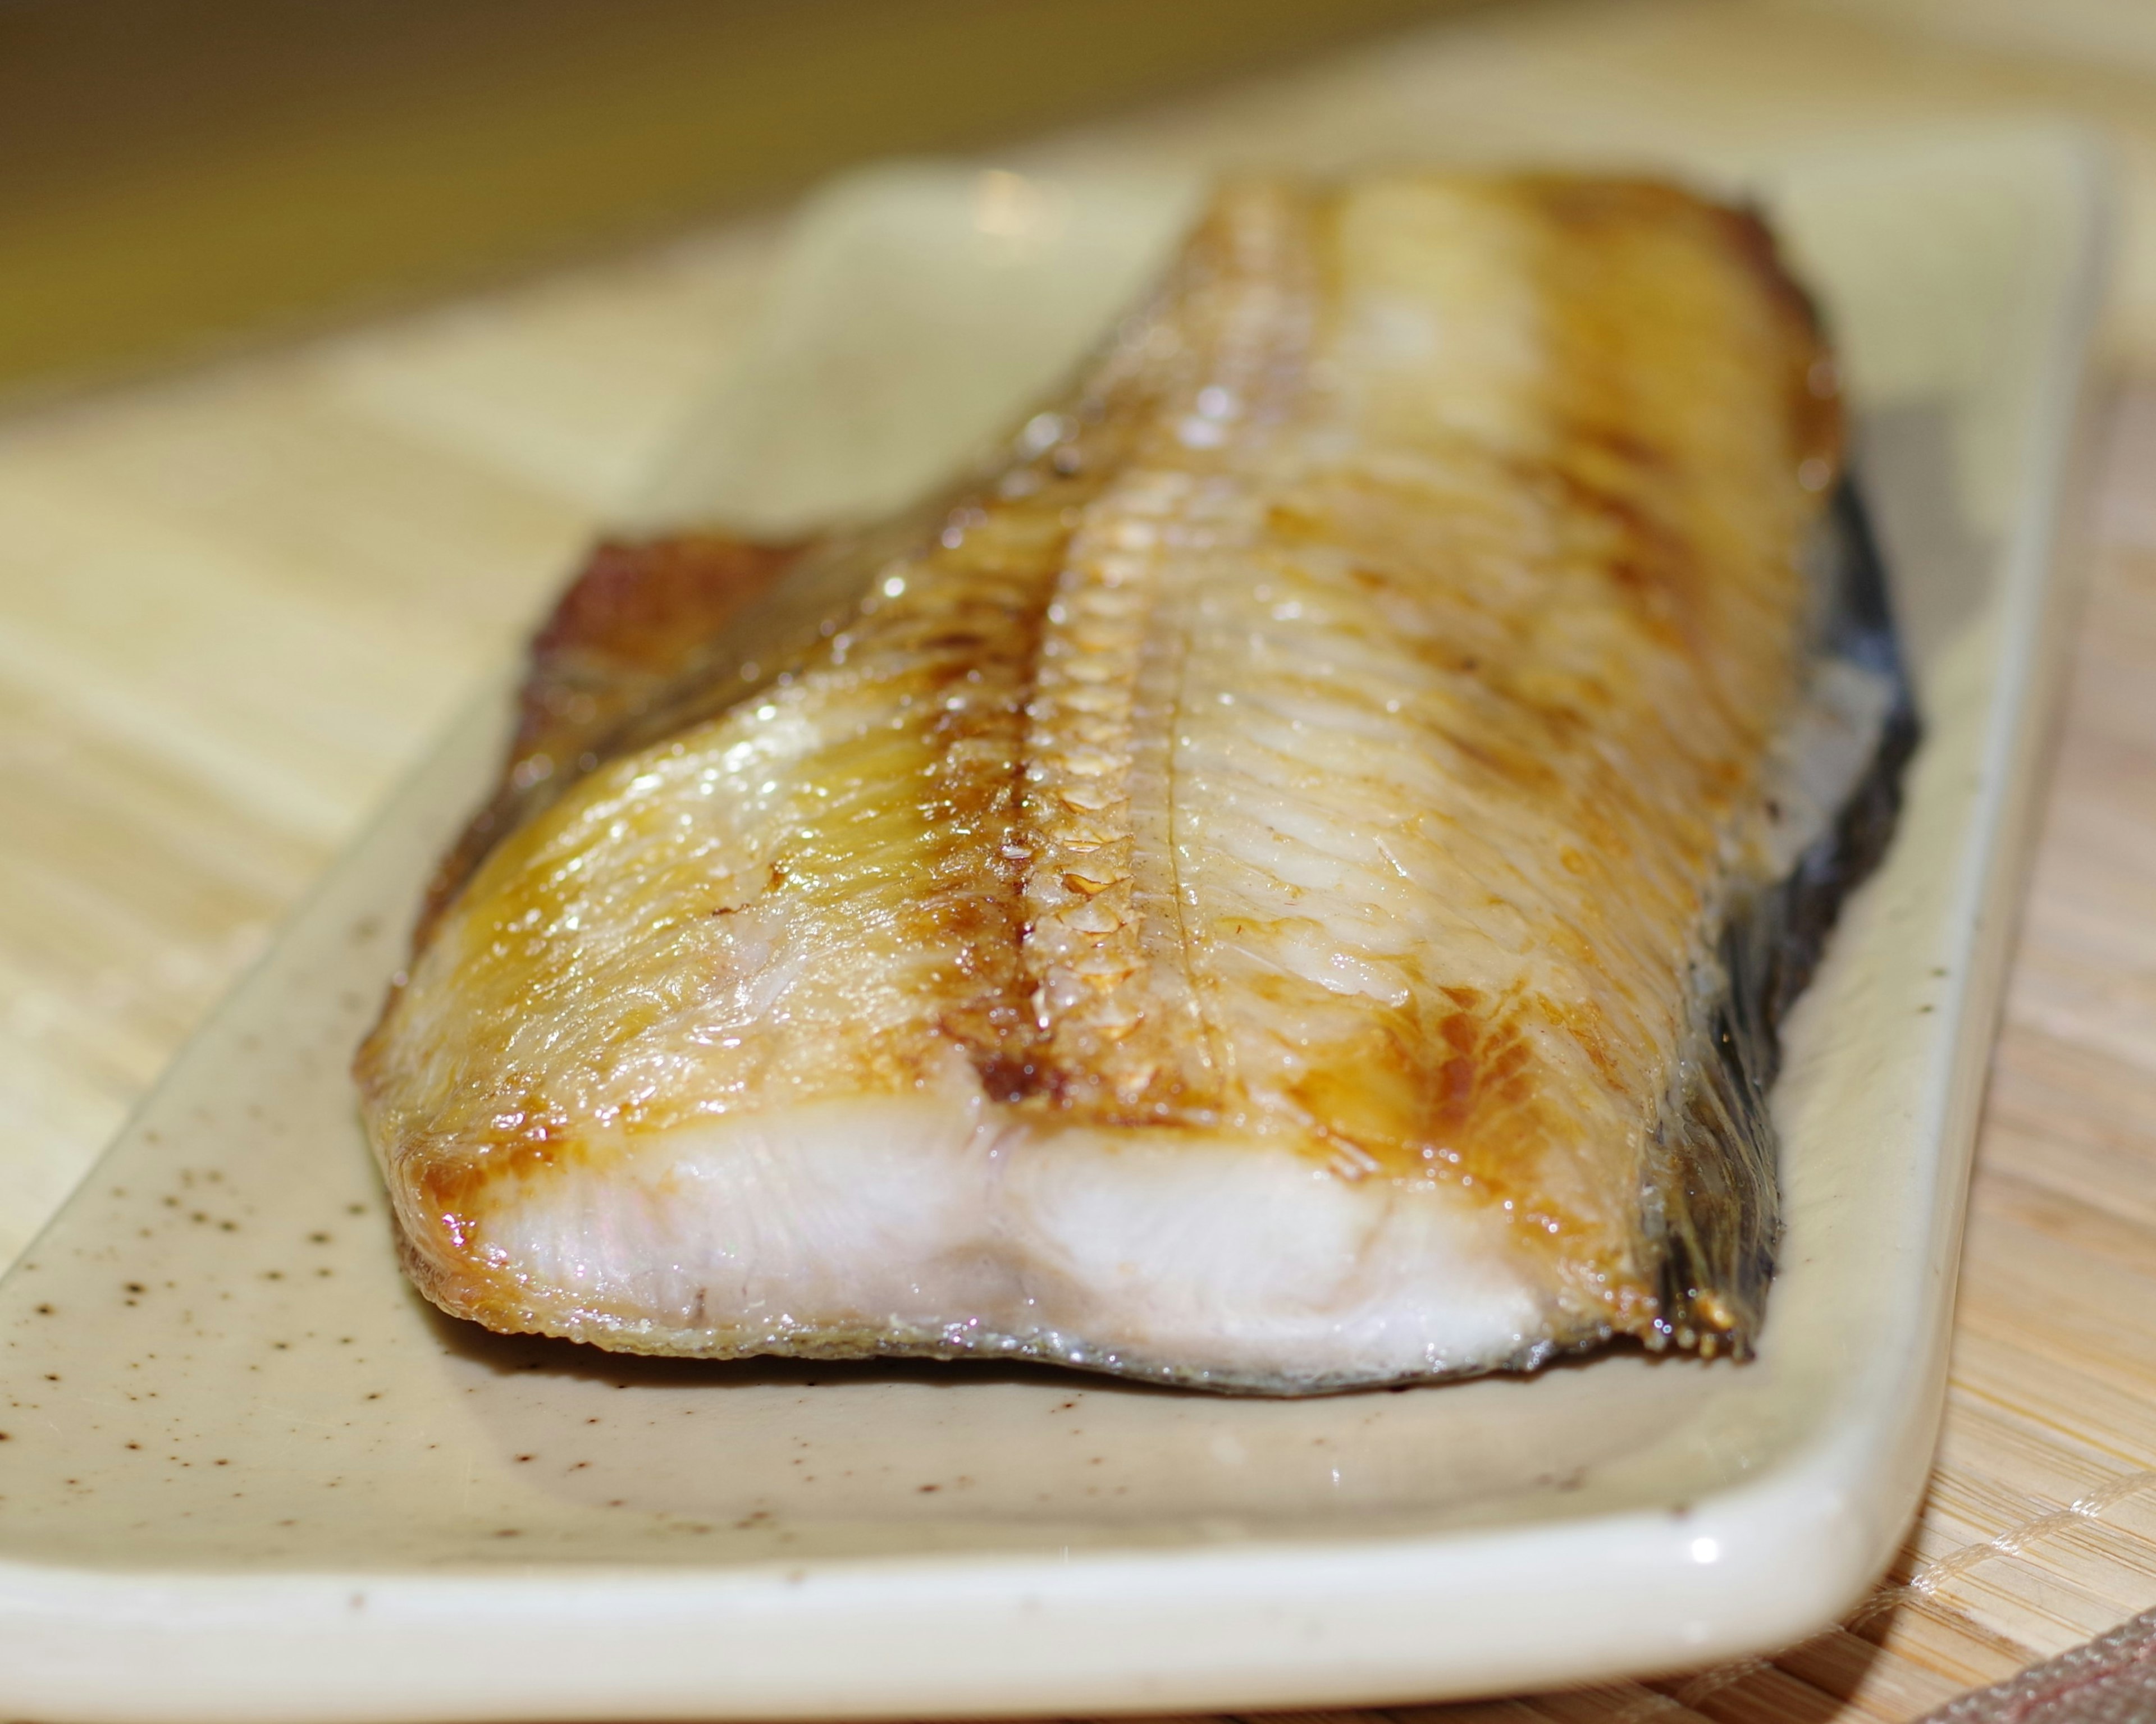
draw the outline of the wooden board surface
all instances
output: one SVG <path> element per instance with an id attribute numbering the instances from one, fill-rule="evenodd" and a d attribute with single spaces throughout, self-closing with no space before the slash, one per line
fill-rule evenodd
<path id="1" fill-rule="evenodd" d="M 391 324 L 0 424 L 0 1258 L 25 1240 L 297 897 L 523 631 L 597 519 L 627 490 L 752 318 L 777 230 L 766 220 Z M 1930 1499 L 1887 1588 L 1844 1628 L 1768 1661 L 1589 1691 L 1421 1714 L 1433 1719 L 1904 1720 L 2156 1603 L 2156 29 L 2132 0 L 2059 7 L 2067 34 L 2036 40 L 2012 8 L 1697 1 L 1553 2 L 1478 13 L 1286 77 L 1042 142 L 1008 159 L 1045 164 L 1312 162 L 1419 156 L 1727 156 L 1944 120 L 2066 111 L 2107 127 L 2121 152 L 2128 217 L 2102 462 L 2082 505 L 2093 582 L 1979 1152 L 1948 1423 Z"/>

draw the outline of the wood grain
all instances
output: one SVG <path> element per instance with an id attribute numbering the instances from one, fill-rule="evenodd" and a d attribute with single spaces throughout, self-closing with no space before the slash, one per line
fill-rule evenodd
<path id="1" fill-rule="evenodd" d="M 583 541 L 733 351 L 757 306 L 776 228 L 735 226 L 533 285 L 0 425 L 0 1258 L 23 1242 L 322 867 L 522 634 Z M 1912 122 L 2066 110 L 2107 126 L 2124 167 L 2128 228 L 2112 351 L 2119 392 L 2097 492 L 2085 503 L 2094 577 L 1980 1147 L 1948 1419 L 1929 1500 L 1886 1590 L 1842 1628 L 1772 1659 L 1656 1681 L 1394 1716 L 1440 1720 L 1905 1720 L 2156 1603 L 2156 44 L 2141 58 L 2133 0 L 2066 10 L 2093 49 L 1978 29 L 1926 34 L 1929 0 L 1845 10 L 1827 1 L 1639 0 L 1624 7 L 1553 1 L 1472 14 L 1293 74 L 1040 141 L 1015 158 L 1048 166 L 1306 162 L 1423 156 L 1723 158 Z"/>

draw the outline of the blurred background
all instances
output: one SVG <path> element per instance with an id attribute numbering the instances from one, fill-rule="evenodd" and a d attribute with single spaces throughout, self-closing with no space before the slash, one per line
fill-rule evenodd
<path id="1" fill-rule="evenodd" d="M 875 154 L 958 149 L 1026 136 L 1082 115 L 1309 54 L 1329 44 L 1458 7 L 1459 0 L 7 0 L 0 17 L 0 391 L 44 391 L 201 351 L 218 341 L 288 330 L 580 254 L 777 197 L 847 162 Z"/>
<path id="2" fill-rule="evenodd" d="M 885 155 L 941 153 L 1046 172 L 1486 160 L 1734 169 L 1789 151 L 1864 148 L 1946 128 L 2068 123 L 2102 141 L 2117 169 L 2118 251 L 2076 541 L 2090 595 L 1982 1142 L 1944 1464 L 1896 1579 L 1934 1577 L 1895 1607 L 1775 1662 L 1517 1713 L 1520 1717 L 1902 1720 L 2156 1604 L 2156 0 L 0 0 L 0 1264 L 26 1240 L 302 894 L 516 646 L 584 544 L 752 336 L 798 192 L 840 168 Z M 2101 1259 L 2131 1295 L 2031 1283 L 2038 1239 Z"/>
<path id="3" fill-rule="evenodd" d="M 2144 182 L 2156 147 L 2156 8 L 2142 0 L 1730 0 L 1706 5 L 1614 0 L 5 0 L 0 28 L 0 403 L 49 393 L 485 283 L 771 203 L 846 163 L 875 155 L 993 147 L 1266 73 L 1280 74 L 1389 36 L 1408 51 L 1414 26 L 1479 11 L 1454 32 L 1495 80 L 1481 92 L 1433 85 L 1430 101 L 1465 105 L 1389 141 L 1473 146 L 1476 114 L 1501 147 L 1537 134 L 1653 151 L 1663 136 L 1764 134 L 1974 110 L 2066 110 L 2108 126 Z M 1549 58 L 1541 90 L 1526 66 L 1494 48 Z M 1601 76 L 1568 59 L 1600 44 Z M 2136 290 L 2153 273 L 2137 235 Z"/>

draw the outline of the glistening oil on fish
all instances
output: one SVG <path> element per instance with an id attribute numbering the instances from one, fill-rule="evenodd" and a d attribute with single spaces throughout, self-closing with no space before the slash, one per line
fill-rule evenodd
<path id="1" fill-rule="evenodd" d="M 1832 357 L 1758 220 L 1661 184 L 1585 177 L 1408 176 L 1229 187 L 1067 398 L 1030 416 L 998 468 L 903 520 L 798 546 L 690 536 L 602 549 L 539 639 L 501 791 L 442 865 L 408 967 L 357 1060 L 364 1108 L 414 1281 L 445 1311 L 493 1326 L 659 1354 L 1032 1358 L 1192 1387 L 1291 1394 L 1526 1367 L 1616 1338 L 1742 1356 L 1759 1331 L 1779 1229 L 1770 1088 L 1784 1013 L 1810 978 L 1842 899 L 1884 850 L 1916 731 L 1876 558 L 1846 485 Z"/>

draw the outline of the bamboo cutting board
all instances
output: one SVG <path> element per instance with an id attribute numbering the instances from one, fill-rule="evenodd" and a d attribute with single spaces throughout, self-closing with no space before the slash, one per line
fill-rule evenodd
<path id="1" fill-rule="evenodd" d="M 485 671 L 508 652 L 595 519 L 629 490 L 752 313 L 775 230 L 754 223 L 614 264 L 278 356 L 22 419 L 0 432 L 0 1252 L 25 1240 L 187 1032 Z M 2145 221 L 2129 240 L 2119 344 L 2122 387 L 2085 518 L 2093 583 L 1979 1153 L 1948 1419 L 1929 1501 L 1889 1588 L 1844 1628 L 1774 1659 L 1653 1683 L 1431 1713 L 1433 1718 L 1907 1719 L 2156 1603 L 2156 314 Z M 1727 154 L 1902 115 L 2010 112 L 2045 100 L 2116 119 L 2130 167 L 2156 155 L 2156 61 L 2085 69 L 1872 32 L 1821 8 L 1538 5 L 1469 19 L 1269 85 L 1136 117 L 1028 152 L 1045 165 L 1337 159 L 1374 154 Z"/>

